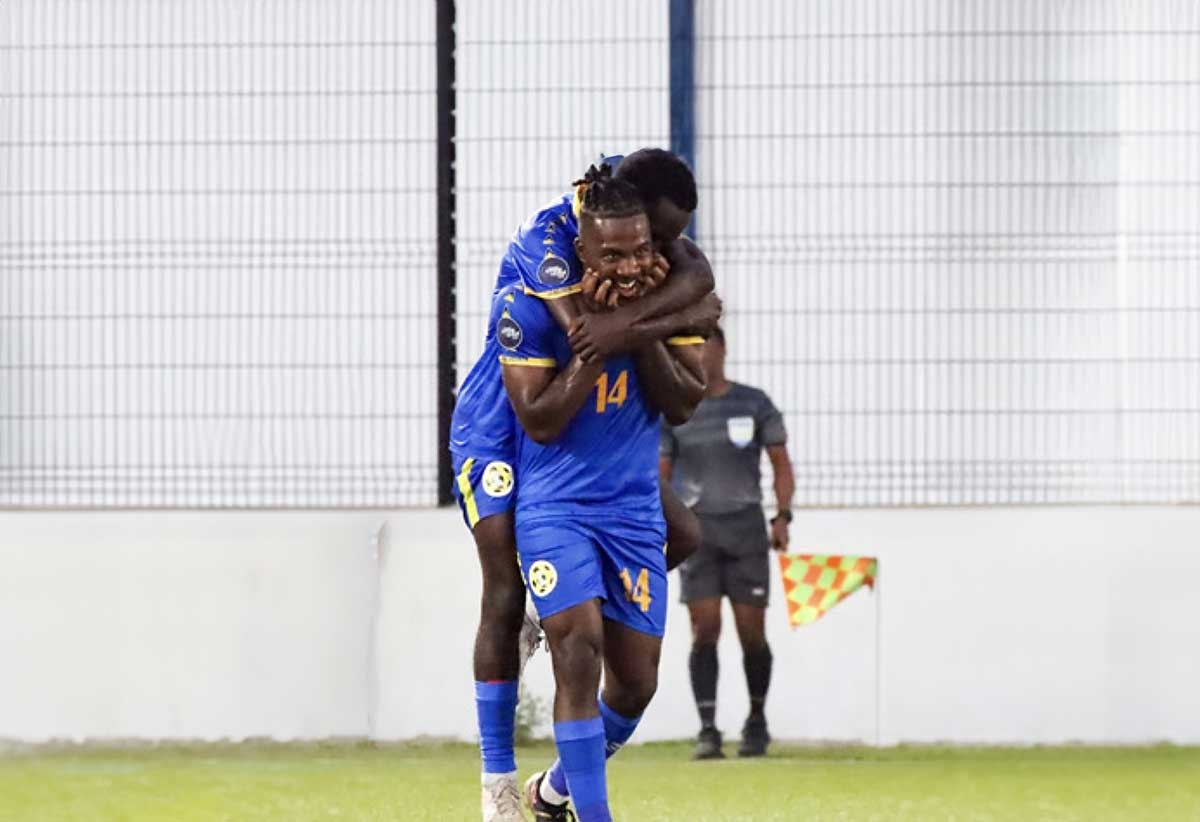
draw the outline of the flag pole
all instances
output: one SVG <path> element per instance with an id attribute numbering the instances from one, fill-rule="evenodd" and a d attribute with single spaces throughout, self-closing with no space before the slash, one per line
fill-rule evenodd
<path id="1" fill-rule="evenodd" d="M 881 614 L 882 608 L 881 585 L 881 561 L 876 557 L 875 580 L 874 588 L 876 619 L 876 628 L 875 701 L 875 747 L 881 747 L 882 682 L 881 670 L 883 664 L 881 635 L 882 619 Z"/>

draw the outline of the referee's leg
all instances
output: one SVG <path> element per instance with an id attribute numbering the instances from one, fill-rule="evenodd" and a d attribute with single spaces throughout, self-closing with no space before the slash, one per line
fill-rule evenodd
<path id="1" fill-rule="evenodd" d="M 773 664 L 773 656 L 765 635 L 765 617 L 766 609 L 764 605 L 733 601 L 732 604 L 736 627 L 743 652 L 743 664 L 750 700 L 750 714 L 743 728 L 739 756 L 763 756 L 770 741 L 765 714 L 765 703 L 770 682 Z"/>
<path id="2" fill-rule="evenodd" d="M 689 660 L 689 674 L 701 724 L 697 745 L 694 755 L 694 759 L 710 759 L 722 757 L 720 734 L 715 725 L 718 667 L 717 644 L 721 630 L 721 574 L 719 566 L 719 553 L 713 546 L 704 545 L 680 568 L 681 598 L 688 608 L 692 630 L 693 642 Z"/>

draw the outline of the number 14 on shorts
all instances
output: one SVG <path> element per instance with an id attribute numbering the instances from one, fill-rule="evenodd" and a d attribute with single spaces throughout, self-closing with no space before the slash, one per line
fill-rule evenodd
<path id="1" fill-rule="evenodd" d="M 635 583 L 628 569 L 621 569 L 620 576 L 623 583 L 627 600 L 638 605 L 643 613 L 648 613 L 652 602 L 650 591 L 648 569 L 642 568 L 637 577 Z"/>

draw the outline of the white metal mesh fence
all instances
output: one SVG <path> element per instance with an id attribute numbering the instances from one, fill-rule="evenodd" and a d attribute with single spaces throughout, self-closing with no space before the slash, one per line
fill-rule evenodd
<path id="1" fill-rule="evenodd" d="M 1200 500 L 1200 89 L 1200 6 L 1184 2 L 892 2 L 869 0 L 807 3 L 767 0 L 745 5 L 705 0 L 698 5 L 700 241 L 714 261 L 730 311 L 731 370 L 738 378 L 765 387 L 787 413 L 802 505 L 975 504 Z"/>
<path id="2" fill-rule="evenodd" d="M 1200 501 L 1200 8 L 1182 0 L 1067 2 L 697 0 L 699 240 L 713 260 L 728 308 L 732 375 L 767 389 L 787 414 L 803 505 L 870 505 Z M 7 1 L 0 15 L 0 506 L 408 505 L 436 500 L 435 79 L 433 4 L 363 0 Z M 460 3 L 457 15 L 458 375 L 477 355 L 496 266 L 514 226 L 571 182 L 597 153 L 668 144 L 667 4 Z"/>
<path id="3" fill-rule="evenodd" d="M 669 144 L 667 4 L 628 0 L 571 6 L 546 3 L 497 4 L 483 0 L 458 0 L 457 168 L 458 172 L 458 373 L 461 381 L 482 349 L 490 299 L 506 244 L 520 223 L 555 196 L 562 196 L 600 154 L 624 153 L 640 146 Z"/>
<path id="4" fill-rule="evenodd" d="M 368 0 L 287 1 L 11 0 L 0 5 L 0 175 L 0 357 L 0 504 L 36 506 L 249 506 L 430 504 L 436 499 L 434 247 L 434 30 L 432 5 Z"/>

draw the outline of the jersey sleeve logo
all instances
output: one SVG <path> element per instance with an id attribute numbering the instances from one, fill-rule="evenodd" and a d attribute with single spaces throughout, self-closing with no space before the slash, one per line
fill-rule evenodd
<path id="1" fill-rule="evenodd" d="M 536 596 L 543 598 L 551 594 L 557 585 L 558 577 L 557 570 L 550 562 L 543 560 L 537 560 L 530 567 L 528 577 L 529 587 Z"/>
<path id="2" fill-rule="evenodd" d="M 514 485 L 514 474 L 510 464 L 500 461 L 493 461 L 486 466 L 482 476 L 481 484 L 485 493 L 492 498 L 500 498 L 508 496 L 512 492 Z"/>
<path id="3" fill-rule="evenodd" d="M 523 340 L 523 332 L 520 326 L 510 315 L 506 309 L 498 322 L 496 330 L 497 338 L 501 346 L 510 351 L 516 351 L 520 346 Z"/>
<path id="4" fill-rule="evenodd" d="M 548 253 L 539 266 L 537 273 L 538 280 L 544 285 L 552 287 L 558 287 L 566 283 L 570 276 L 570 267 L 566 261 L 557 255 Z"/>
<path id="5" fill-rule="evenodd" d="M 753 417 L 746 416 L 728 418 L 727 423 L 727 433 L 732 444 L 738 448 L 744 448 L 752 442 L 755 432 L 755 422 Z"/>

